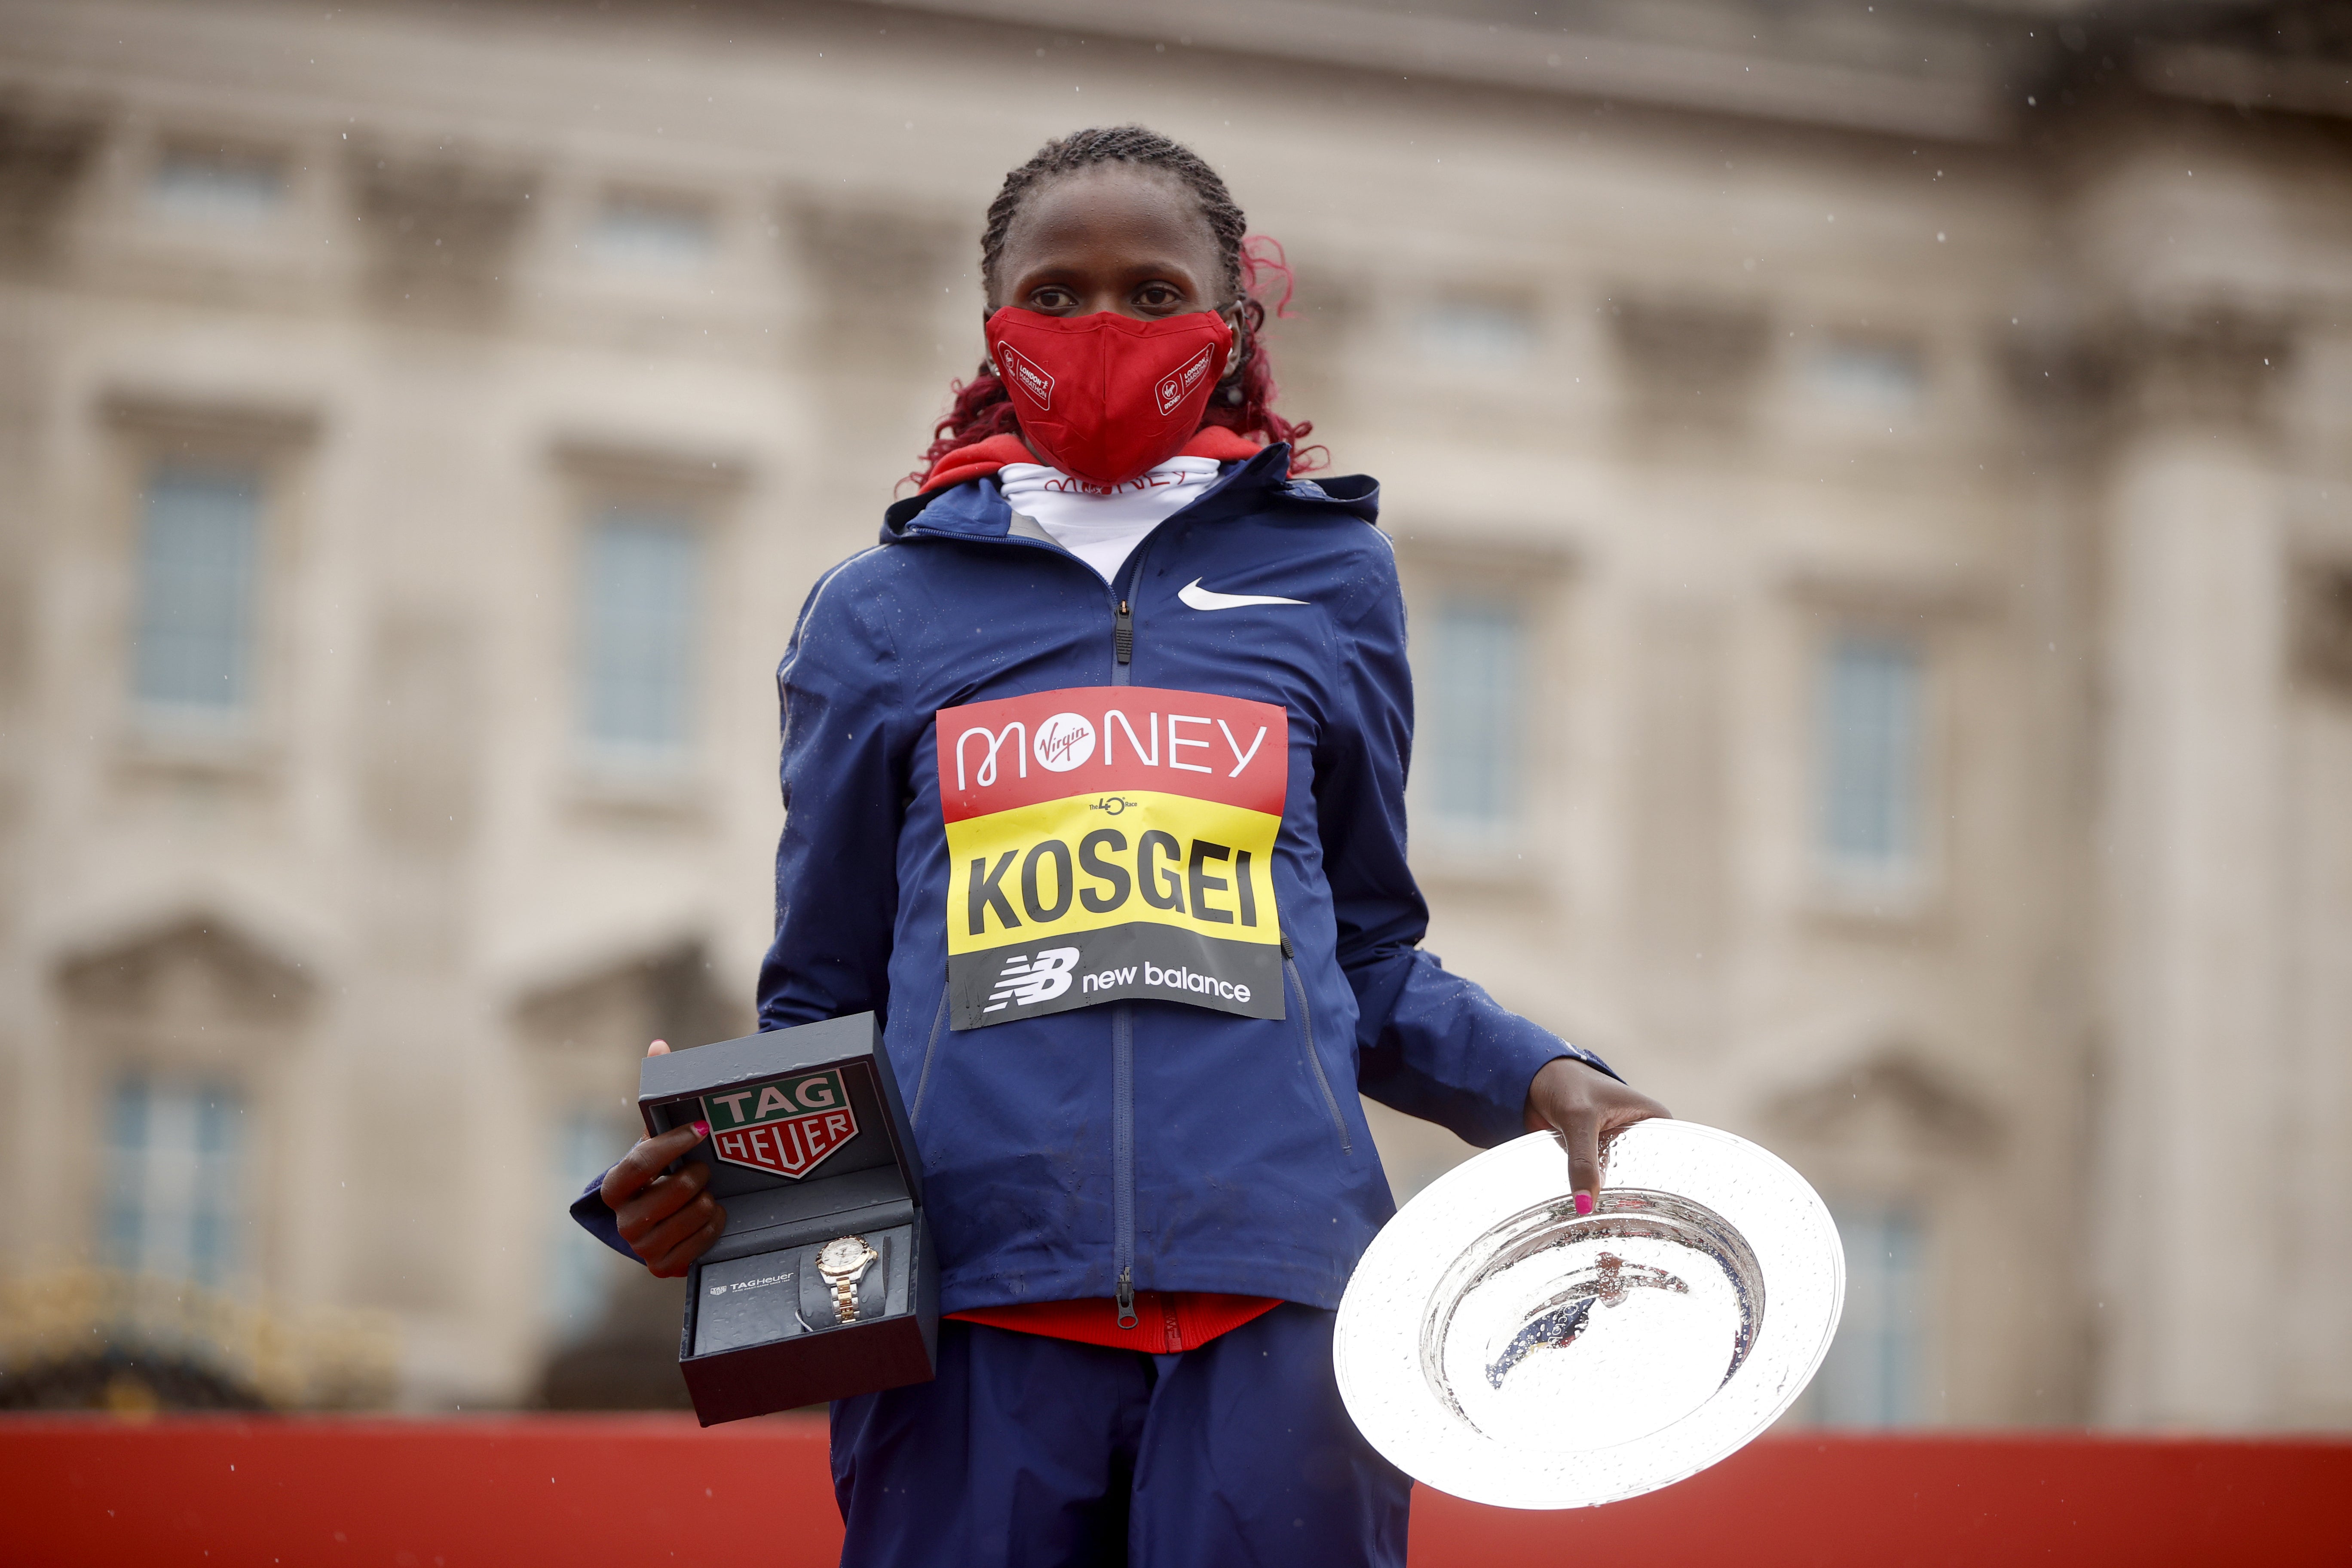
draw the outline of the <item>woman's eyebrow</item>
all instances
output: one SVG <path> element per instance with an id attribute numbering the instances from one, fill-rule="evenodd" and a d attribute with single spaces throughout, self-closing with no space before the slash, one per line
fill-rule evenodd
<path id="1" fill-rule="evenodd" d="M 1150 257 L 1144 258 L 1120 261 L 1114 264 L 1117 269 L 1131 276 L 1148 273 L 1189 273 L 1193 269 L 1184 262 L 1170 258 Z M 1023 269 L 1024 277 L 1034 277 L 1089 271 L 1095 269 L 1093 261 L 1050 256 Z"/>
<path id="2" fill-rule="evenodd" d="M 1147 261 L 1120 266 L 1111 272 L 1122 287 L 1133 288 L 1159 280 L 1196 289 L 1202 286 L 1200 274 L 1180 263 L 1166 261 Z M 1085 284 L 1102 275 L 1093 268 L 1076 263 L 1050 262 L 1024 270 L 1013 285 L 1022 293 L 1042 288 Z"/>

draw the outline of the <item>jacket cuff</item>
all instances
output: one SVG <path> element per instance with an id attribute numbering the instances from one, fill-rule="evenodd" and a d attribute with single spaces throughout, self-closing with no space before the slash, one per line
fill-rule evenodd
<path id="1" fill-rule="evenodd" d="M 1511 1125 L 1497 1142 L 1522 1134 L 1526 1104 L 1535 1076 L 1550 1062 L 1564 1058 L 1579 1061 L 1622 1082 L 1622 1079 L 1607 1062 L 1591 1052 L 1568 1043 L 1529 1020 L 1515 1019 L 1519 1027 L 1511 1031 L 1508 1040 L 1497 1042 L 1503 1060 L 1496 1068 L 1499 1082 L 1517 1086 L 1517 1098 L 1510 1106 Z"/>
<path id="2" fill-rule="evenodd" d="M 621 1237 L 617 1228 L 617 1217 L 601 1196 L 601 1186 L 607 1171 L 592 1179 L 582 1194 L 570 1205 L 569 1211 L 572 1218 L 598 1240 L 634 1262 L 640 1261 Z"/>

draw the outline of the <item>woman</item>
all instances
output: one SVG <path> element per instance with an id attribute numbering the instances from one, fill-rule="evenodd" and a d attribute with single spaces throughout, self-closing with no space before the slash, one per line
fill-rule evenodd
<path id="1" fill-rule="evenodd" d="M 828 572 L 809 596 L 781 671 L 785 824 L 777 865 L 777 937 L 760 980 L 764 1028 L 874 1009 L 915 1121 L 945 1312 L 935 1382 L 840 1402 L 833 1410 L 833 1462 L 851 1563 L 1402 1563 L 1409 1484 L 1355 1434 L 1334 1388 L 1329 1336 L 1347 1276 L 1391 1206 L 1357 1091 L 1488 1144 L 1545 1128 L 1562 1139 L 1580 1211 L 1591 1207 L 1603 1135 L 1664 1109 L 1419 951 L 1426 912 L 1406 865 L 1403 796 L 1412 724 L 1402 595 L 1370 479 L 1297 479 L 1294 428 L 1275 414 L 1241 213 L 1213 170 L 1168 139 L 1132 126 L 1066 137 L 1007 177 L 982 238 L 988 361 L 941 428 L 919 494 L 888 509 L 881 543 Z M 701 1133 L 687 1128 L 642 1143 L 604 1178 L 584 1217 L 661 1275 L 683 1274 L 725 1224 L 697 1173 L 659 1176 Z"/>

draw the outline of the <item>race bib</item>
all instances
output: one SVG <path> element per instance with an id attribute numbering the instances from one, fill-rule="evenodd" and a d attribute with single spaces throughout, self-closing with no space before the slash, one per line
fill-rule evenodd
<path id="1" fill-rule="evenodd" d="M 1251 1017 L 1283 1018 L 1285 1000 L 1271 862 L 1287 784 L 1286 711 L 1277 705 L 1136 686 L 1065 689 L 940 710 L 936 718 L 938 769 L 951 869 L 947 908 L 950 1027 L 961 1030 L 1129 998 L 1169 999 Z"/>

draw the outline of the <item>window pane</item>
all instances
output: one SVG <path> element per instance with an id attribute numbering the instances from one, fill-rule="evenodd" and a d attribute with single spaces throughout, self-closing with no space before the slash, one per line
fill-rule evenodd
<path id="1" fill-rule="evenodd" d="M 1811 1391 L 1815 1418 L 1829 1426 L 1879 1426 L 1916 1424 L 1920 1419 L 1925 1346 L 1921 1324 L 1922 1246 L 1918 1224 L 1907 1212 L 1889 1207 L 1838 1210 L 1835 1216 L 1844 1247 L 1848 1289 L 1836 1337 Z"/>
<path id="2" fill-rule="evenodd" d="M 1534 314 L 1524 307 L 1497 301 L 1455 299 L 1432 302 L 1415 315 L 1412 333 L 1423 355 L 1442 363 L 1484 366 L 1512 364 L 1528 359 L 1535 350 L 1538 333 Z"/>
<path id="3" fill-rule="evenodd" d="M 235 1090 L 216 1084 L 177 1083 L 142 1077 L 124 1080 L 115 1089 L 109 1123 L 106 1242 L 110 1264 L 121 1269 L 217 1287 L 228 1281 L 237 1270 L 243 1100 Z"/>
<path id="4" fill-rule="evenodd" d="M 231 224 L 252 224 L 266 220 L 275 214 L 286 197 L 281 161 L 266 153 L 187 146 L 167 148 L 156 166 L 149 185 L 150 205 L 171 217 Z"/>
<path id="5" fill-rule="evenodd" d="M 1894 413 L 1911 411 L 1920 403 L 1924 388 L 1924 372 L 1918 350 L 1904 343 L 1838 339 L 1814 347 L 1803 359 L 1804 380 L 1825 399 L 1855 407 Z"/>
<path id="6" fill-rule="evenodd" d="M 614 509 L 591 527 L 586 540 L 582 606 L 584 735 L 593 748 L 608 752 L 657 757 L 683 752 L 690 737 L 693 666 L 700 589 L 700 536 L 689 521 L 674 515 Z"/>
<path id="7" fill-rule="evenodd" d="M 1454 601 L 1441 606 L 1423 644 L 1415 754 L 1432 818 L 1443 829 L 1492 836 L 1516 822 L 1519 811 L 1521 704 L 1526 638 L 1522 616 L 1516 605 L 1489 601 Z"/>
<path id="8" fill-rule="evenodd" d="M 1820 704 L 1821 831 L 1825 856 L 1835 868 L 1884 876 L 1911 870 L 1918 858 L 1922 727 L 1923 662 L 1916 646 L 1900 637 L 1849 634 L 1836 637 L 1827 653 Z"/>
<path id="9" fill-rule="evenodd" d="M 569 1342 L 586 1336 L 599 1324 L 618 1258 L 570 1217 L 567 1206 L 626 1149 L 630 1138 L 601 1114 L 581 1110 L 559 1121 L 552 1131 L 551 1177 L 556 1192 L 550 1210 L 555 1217 L 545 1286 L 544 1310 L 557 1340 Z"/>
<path id="10" fill-rule="evenodd" d="M 142 705 L 228 715 L 247 706 L 260 490 L 252 474 L 167 468 L 153 472 L 144 494 L 134 656 L 134 693 Z"/>
<path id="11" fill-rule="evenodd" d="M 688 200 L 634 195 L 614 195 L 604 201 L 590 231 L 590 251 L 599 262 L 612 266 L 668 271 L 690 271 L 705 266 L 715 249 L 716 237 L 709 211 Z"/>

